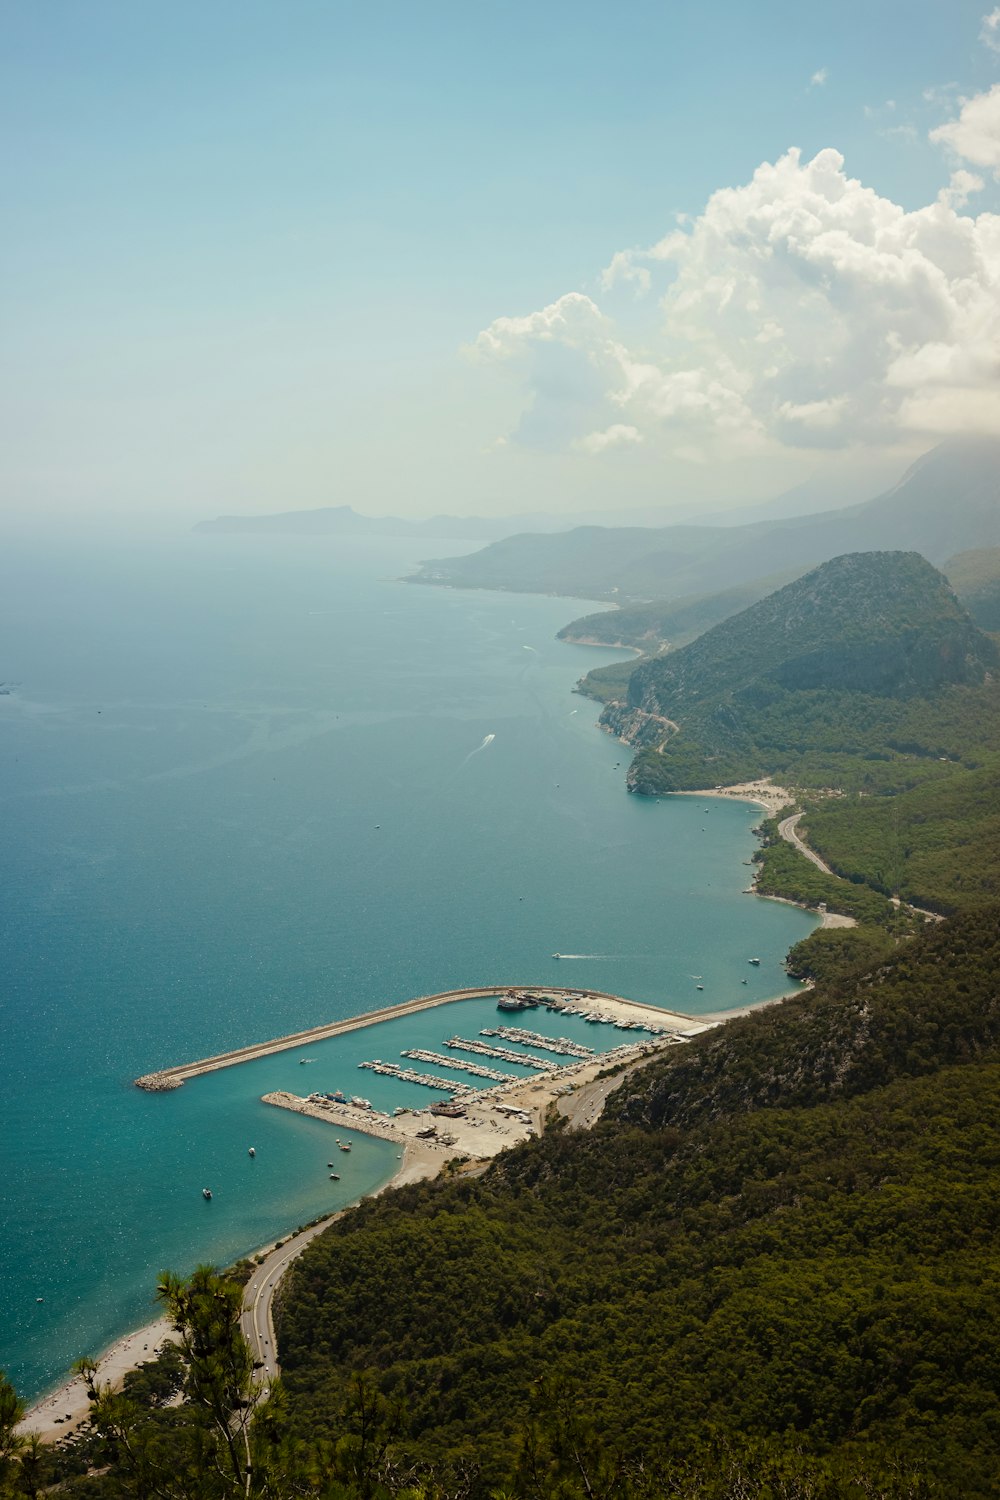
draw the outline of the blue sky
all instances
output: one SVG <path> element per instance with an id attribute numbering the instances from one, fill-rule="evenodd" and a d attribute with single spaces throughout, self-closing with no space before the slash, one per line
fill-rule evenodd
<path id="1" fill-rule="evenodd" d="M 9 512 L 197 515 L 341 503 L 378 513 L 491 512 L 735 501 L 774 492 L 818 472 L 882 472 L 952 432 L 991 425 L 999 412 L 989 358 L 965 356 L 997 293 L 1000 30 L 981 3 L 719 4 L 381 4 L 176 0 L 170 4 L 9 2 L 0 6 L 4 338 L 0 506 Z M 888 208 L 924 217 L 952 182 L 944 223 L 906 218 L 901 241 Z M 714 192 L 748 189 L 727 220 L 705 212 Z M 800 163 L 749 189 L 760 166 L 779 162 L 796 146 Z M 876 233 L 880 254 L 861 267 L 852 253 Z M 638 258 L 679 228 L 687 243 Z M 806 166 L 829 149 L 844 158 L 810 175 Z M 879 360 L 859 351 L 864 329 L 884 350 Z"/>

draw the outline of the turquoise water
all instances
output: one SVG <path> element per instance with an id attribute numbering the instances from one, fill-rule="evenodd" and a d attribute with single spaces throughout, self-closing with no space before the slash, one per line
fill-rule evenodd
<path id="1" fill-rule="evenodd" d="M 157 1271 L 232 1258 L 382 1184 L 396 1167 L 393 1146 L 358 1136 L 341 1184 L 328 1182 L 329 1127 L 261 1105 L 266 1089 L 342 1087 L 385 1107 L 429 1100 L 428 1091 L 356 1070 L 361 1055 L 384 1057 L 474 1026 L 476 1007 L 451 1007 L 310 1048 L 305 1068 L 290 1053 L 204 1077 L 169 1095 L 145 1096 L 130 1083 L 140 1073 L 426 993 L 467 985 L 545 981 L 592 986 L 694 1013 L 762 999 L 787 987 L 781 957 L 814 924 L 802 911 L 742 896 L 758 812 L 744 805 L 679 798 L 654 804 L 625 795 L 626 751 L 595 729 L 596 706 L 569 691 L 581 672 L 616 655 L 557 643 L 554 631 L 588 606 L 568 600 L 418 589 L 393 582 L 418 558 L 413 543 L 188 537 L 38 547 L 14 538 L 0 552 L 0 678 L 17 686 L 0 704 L 3 989 L 0 998 L 4 1233 L 0 1242 L 0 1363 L 29 1397 L 148 1314 Z M 591 1045 L 613 1045 L 621 1034 L 576 1023 Z"/>

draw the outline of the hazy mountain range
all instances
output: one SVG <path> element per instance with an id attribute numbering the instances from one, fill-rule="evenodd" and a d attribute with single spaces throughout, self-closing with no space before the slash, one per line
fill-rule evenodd
<path id="1" fill-rule="evenodd" d="M 849 551 L 916 550 L 936 565 L 966 550 L 1000 546 L 1000 438 L 969 438 L 946 441 L 912 465 L 897 484 L 873 500 L 820 514 L 762 521 L 739 526 L 581 527 L 559 534 L 510 536 L 467 556 L 427 561 L 411 581 L 424 583 L 558 593 L 623 601 L 661 600 L 721 590 L 788 570 L 809 567 Z"/>

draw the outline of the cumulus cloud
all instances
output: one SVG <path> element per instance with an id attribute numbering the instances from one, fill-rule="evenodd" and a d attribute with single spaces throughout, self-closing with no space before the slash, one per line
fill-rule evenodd
<path id="1" fill-rule="evenodd" d="M 616 423 L 604 430 L 590 433 L 579 440 L 578 446 L 587 453 L 596 454 L 602 453 L 614 447 L 627 446 L 642 442 L 642 436 L 636 427 L 626 424 Z"/>
<path id="2" fill-rule="evenodd" d="M 948 147 L 958 157 L 975 165 L 990 168 L 1000 177 L 1000 84 L 996 84 L 988 92 L 960 100 L 960 113 L 956 120 L 943 124 L 930 132 L 931 141 Z"/>
<path id="3" fill-rule="evenodd" d="M 618 251 L 601 278 L 611 306 L 617 289 L 658 293 L 632 309 L 627 339 L 596 301 L 575 292 L 524 318 L 500 318 L 481 334 L 477 344 L 481 356 L 515 363 L 528 389 L 528 406 L 515 440 L 562 444 L 596 455 L 646 439 L 688 456 L 762 452 L 774 445 L 829 448 L 1000 423 L 1000 216 L 957 212 L 982 181 L 962 167 L 935 203 L 910 212 L 847 175 L 841 155 L 830 148 L 804 162 L 798 149 L 759 167 L 748 184 L 714 192 L 702 212 L 647 249 Z"/>
<path id="4" fill-rule="evenodd" d="M 958 169 L 951 174 L 949 185 L 939 193 L 939 200 L 949 206 L 956 209 L 964 207 L 972 194 L 983 190 L 985 184 L 982 178 L 964 169 Z"/>

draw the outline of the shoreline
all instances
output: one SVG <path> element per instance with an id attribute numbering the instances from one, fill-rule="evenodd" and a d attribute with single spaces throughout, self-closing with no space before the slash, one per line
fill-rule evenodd
<path id="1" fill-rule="evenodd" d="M 158 1091 L 180 1087 L 186 1079 L 415 1012 L 419 1010 L 517 989 L 552 995 L 598 1000 L 627 1016 L 643 1010 L 663 1021 L 684 1022 L 685 1037 L 678 1025 L 671 1039 L 658 1038 L 628 1049 L 633 1067 L 658 1051 L 735 1018 L 803 993 L 802 989 L 785 992 L 756 1003 L 694 1017 L 595 990 L 566 990 L 551 986 L 499 984 L 477 986 L 414 999 L 196 1061 L 160 1069 L 135 1081 L 137 1086 Z M 42 1395 L 28 1407 L 17 1431 L 38 1433 L 43 1441 L 54 1442 L 69 1436 L 88 1423 L 90 1405 L 82 1378 L 74 1375 L 55 1390 Z M 120 1336 L 98 1356 L 98 1379 L 119 1384 L 125 1375 L 156 1355 L 157 1349 L 172 1338 L 172 1325 L 162 1317 Z M 403 1158 L 395 1173 L 370 1196 L 376 1196 L 400 1185 L 440 1175 L 446 1155 L 416 1139 L 405 1139 L 401 1133 L 368 1131 L 403 1145 Z M 762 778 L 758 781 L 670 794 L 740 800 L 760 806 L 771 816 L 795 800 L 790 792 Z M 561 1098 L 559 1083 L 572 1083 L 573 1091 L 587 1080 L 568 1077 L 585 1070 L 586 1064 L 560 1070 L 560 1074 L 513 1081 L 521 1090 L 530 1089 L 536 1095 L 556 1085 L 545 1106 Z M 334 1115 L 319 1108 L 303 1108 L 295 1095 L 280 1105 L 336 1123 Z M 341 1118 L 340 1124 L 364 1132 L 364 1112 L 348 1108 L 349 1118 Z M 293 1235 L 247 1252 L 246 1260 L 267 1256 Z M 853 919 L 815 911 L 823 926 L 853 925 Z M 509 1131 L 497 1125 L 497 1151 L 516 1143 Z M 813 911 L 790 898 L 768 896 L 751 888 L 750 894 Z M 600 1054 L 597 1068 L 613 1065 L 608 1054 Z M 517 1136 L 527 1138 L 533 1129 L 525 1125 Z M 263 1102 L 278 1104 L 277 1096 L 267 1095 Z M 338 1211 L 338 1216 L 357 1205 L 353 1203 Z M 538 1127 L 545 1109 L 539 1110 Z"/>
<path id="2" fill-rule="evenodd" d="M 558 990 L 550 986 L 519 986 L 541 995 L 600 999 L 602 1009 L 612 1018 L 634 1020 L 642 1017 L 667 1028 L 665 1034 L 623 1044 L 620 1048 L 569 1064 L 549 1074 L 536 1074 L 481 1090 L 469 1102 L 472 1120 L 439 1119 L 443 1135 L 432 1141 L 417 1139 L 417 1130 L 436 1120 L 427 1109 L 400 1117 L 373 1116 L 348 1104 L 318 1103 L 282 1091 L 262 1096 L 262 1102 L 395 1143 L 402 1149 L 396 1171 L 373 1192 L 338 1210 L 323 1226 L 364 1200 L 404 1185 L 440 1175 L 449 1160 L 458 1154 L 480 1167 L 501 1151 L 540 1131 L 548 1106 L 569 1098 L 601 1072 L 618 1064 L 637 1065 L 756 1006 L 693 1016 L 598 991 Z M 87 1425 L 91 1408 L 82 1377 L 72 1376 L 30 1404 L 17 1430 L 22 1433 L 35 1432 L 46 1442 L 59 1442 Z M 98 1379 L 118 1385 L 126 1374 L 155 1357 L 159 1348 L 174 1337 L 171 1323 L 162 1316 L 119 1337 L 98 1356 Z M 240 1259 L 258 1260 L 298 1237 L 293 1233 L 247 1252 Z M 461 994 L 471 997 L 502 992 L 505 987 L 482 986 Z M 375 1012 L 351 1020 L 351 1029 L 372 1023 Z M 511 1107 L 525 1111 L 529 1119 L 503 1113 Z M 783 994 L 758 1003 L 767 1006 L 788 997 Z M 302 1236 L 315 1234 L 316 1226 L 307 1226 Z M 419 1008 L 419 1002 L 403 1002 L 407 1008 Z M 425 1005 L 438 997 L 422 997 Z M 218 1066 L 236 1065 L 240 1058 Z"/>
<path id="3" fill-rule="evenodd" d="M 754 781 L 703 789 L 669 792 L 667 796 L 679 796 L 739 800 L 755 804 L 765 809 L 771 817 L 782 809 L 795 803 L 795 795 L 791 790 L 777 785 L 768 778 L 760 778 Z"/>

